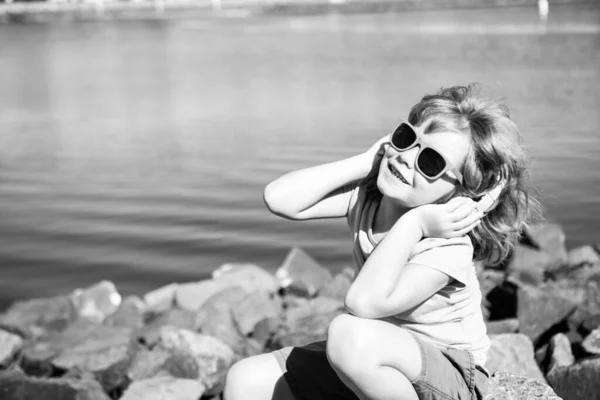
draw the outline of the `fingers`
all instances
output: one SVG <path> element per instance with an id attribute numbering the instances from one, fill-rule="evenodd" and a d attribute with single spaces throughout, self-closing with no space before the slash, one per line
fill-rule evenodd
<path id="1" fill-rule="evenodd" d="M 464 236 L 476 227 L 481 223 L 481 218 L 473 223 L 457 231 L 456 232 L 457 237 Z"/>
<path id="2" fill-rule="evenodd" d="M 479 221 L 483 218 L 484 214 L 484 213 L 478 210 L 474 210 L 469 214 L 465 216 L 465 217 L 458 221 L 454 222 L 453 227 L 454 230 L 461 230 L 466 228 Z"/>
<path id="3" fill-rule="evenodd" d="M 464 198 L 466 199 L 457 207 L 453 211 L 450 218 L 452 222 L 458 222 L 470 216 L 473 212 L 478 211 L 477 204 L 472 200 L 468 198 Z"/>
<path id="4" fill-rule="evenodd" d="M 449 212 L 453 212 L 469 201 L 472 201 L 468 198 L 464 197 L 456 197 L 449 200 L 446 204 Z"/>

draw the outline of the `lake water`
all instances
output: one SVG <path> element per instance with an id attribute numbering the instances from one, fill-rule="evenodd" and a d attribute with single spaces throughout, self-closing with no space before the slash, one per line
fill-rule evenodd
<path id="1" fill-rule="evenodd" d="M 152 21 L 0 26 L 0 306 L 16 299 L 60 294 L 105 278 L 114 281 L 122 294 L 141 293 L 170 282 L 202 279 L 224 262 L 252 262 L 274 270 L 292 246 L 300 246 L 333 271 L 353 262 L 345 220 L 290 222 L 270 215 L 262 203 L 262 190 L 268 182 L 288 171 L 347 157 L 362 151 L 393 127 L 423 94 L 450 85 L 481 81 L 493 97 L 504 97 L 524 135 L 532 165 L 532 175 L 546 209 L 546 216 L 564 225 L 569 247 L 600 242 L 600 8 L 596 6 L 551 7 L 547 22 L 540 21 L 536 8 L 515 8 L 417 12 L 393 14 L 280 17 L 256 16 Z"/>

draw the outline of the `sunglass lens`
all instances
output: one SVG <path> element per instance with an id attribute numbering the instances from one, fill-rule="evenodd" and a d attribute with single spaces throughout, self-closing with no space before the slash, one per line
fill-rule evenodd
<path id="1" fill-rule="evenodd" d="M 391 138 L 391 142 L 393 146 L 401 150 L 405 149 L 412 145 L 416 140 L 416 134 L 410 126 L 404 123 L 402 123 L 394 132 Z"/>
<path id="2" fill-rule="evenodd" d="M 425 148 L 420 154 L 418 159 L 417 164 L 422 173 L 431 178 L 435 177 L 446 167 L 446 163 L 444 158 L 436 151 L 430 148 Z"/>

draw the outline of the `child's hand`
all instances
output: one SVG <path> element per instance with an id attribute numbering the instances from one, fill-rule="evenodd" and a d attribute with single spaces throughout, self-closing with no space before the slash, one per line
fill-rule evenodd
<path id="1" fill-rule="evenodd" d="M 389 134 L 380 139 L 374 144 L 366 151 L 362 155 L 365 162 L 370 169 L 369 175 L 378 173 L 381 161 L 389 144 Z"/>
<path id="2" fill-rule="evenodd" d="M 417 215 L 417 219 L 421 227 L 424 237 L 431 237 L 450 238 L 463 236 L 469 232 L 479 224 L 484 214 L 477 207 L 477 203 L 471 199 L 464 197 L 457 197 L 444 204 L 431 204 L 418 207 L 413 210 Z"/>

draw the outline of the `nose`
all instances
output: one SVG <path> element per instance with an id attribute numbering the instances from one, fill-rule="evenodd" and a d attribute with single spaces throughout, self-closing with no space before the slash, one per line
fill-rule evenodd
<path id="1" fill-rule="evenodd" d="M 415 164 L 417 155 L 420 149 L 420 144 L 410 149 L 400 152 L 396 151 L 395 157 L 398 162 L 406 165 L 409 169 L 413 169 Z"/>

